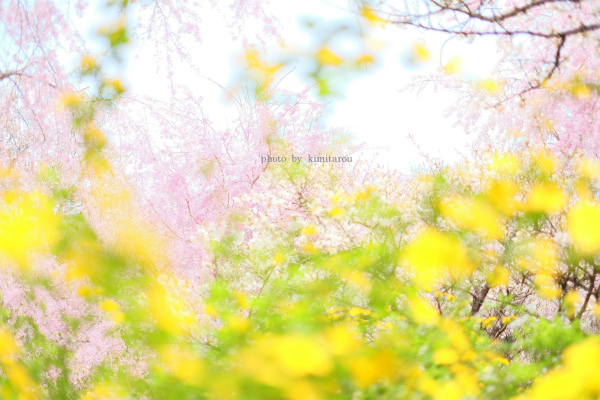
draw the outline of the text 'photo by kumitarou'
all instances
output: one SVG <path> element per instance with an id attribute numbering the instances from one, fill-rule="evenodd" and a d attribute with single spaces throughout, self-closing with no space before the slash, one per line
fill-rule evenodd
<path id="1" fill-rule="evenodd" d="M 290 162 L 298 164 L 304 162 L 304 163 L 327 162 L 331 163 L 344 162 L 352 162 L 352 156 L 333 156 L 329 155 L 323 156 L 317 156 L 309 154 L 305 157 L 293 155 L 289 158 L 285 156 L 272 156 L 268 155 L 264 156 L 260 156 L 261 164 L 270 163 L 283 163 Z"/>
<path id="2" fill-rule="evenodd" d="M 596 0 L 358 0 L 250 1 L 0 0 L 0 400 L 585 400 L 600 399 L 600 121 L 600 2 Z"/>

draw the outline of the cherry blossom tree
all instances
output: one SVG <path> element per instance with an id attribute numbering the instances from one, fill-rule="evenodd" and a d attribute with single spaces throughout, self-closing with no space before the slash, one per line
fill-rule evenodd
<path id="1" fill-rule="evenodd" d="M 501 60 L 489 78 L 476 82 L 463 80 L 459 74 L 453 75 L 448 64 L 441 73 L 421 78 L 412 86 L 419 89 L 428 82 L 465 93 L 451 110 L 467 130 L 490 137 L 500 135 L 500 141 L 495 145 L 524 146 L 533 143 L 544 143 L 564 152 L 582 151 L 597 155 L 597 82 L 599 70 L 596 46 L 600 29 L 600 11 L 595 1 L 535 1 L 468 1 L 446 2 L 430 1 L 365 3 L 361 5 L 368 15 L 394 25 L 444 33 L 457 40 L 476 40 L 483 37 L 496 37 Z"/>

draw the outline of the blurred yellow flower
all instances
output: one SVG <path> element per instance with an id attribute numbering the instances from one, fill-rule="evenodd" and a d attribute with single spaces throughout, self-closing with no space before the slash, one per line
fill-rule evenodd
<path id="1" fill-rule="evenodd" d="M 554 275 L 556 272 L 556 265 L 558 261 L 558 248 L 555 242 L 549 239 L 541 238 L 531 241 L 531 247 L 532 249 L 531 254 L 537 263 L 539 263 L 540 267 L 536 272 L 541 272 L 550 275 Z"/>
<path id="2" fill-rule="evenodd" d="M 501 286 L 505 286 L 508 284 L 510 276 L 510 270 L 500 265 L 497 265 L 492 272 L 488 275 L 487 280 L 488 284 L 493 287 Z"/>
<path id="3" fill-rule="evenodd" d="M 150 290 L 147 296 L 150 303 L 150 309 L 158 327 L 167 332 L 175 335 L 187 332 L 196 323 L 196 318 L 193 312 L 183 299 L 156 281 Z"/>
<path id="4" fill-rule="evenodd" d="M 327 329 L 324 333 L 327 342 L 327 346 L 330 352 L 335 355 L 342 355 L 347 354 L 357 349 L 360 344 L 356 330 L 347 324 L 340 324 Z"/>
<path id="5" fill-rule="evenodd" d="M 318 51 L 316 55 L 317 62 L 321 65 L 332 66 L 336 66 L 340 65 L 343 61 L 340 57 L 328 48 L 326 47 L 321 47 Z"/>
<path id="6" fill-rule="evenodd" d="M 80 65 L 84 72 L 90 72 L 98 68 L 98 66 L 96 58 L 90 55 L 83 55 L 81 58 Z"/>
<path id="7" fill-rule="evenodd" d="M 562 210 L 565 205 L 567 200 L 562 190 L 552 183 L 547 183 L 541 184 L 535 186 L 530 194 L 528 199 L 526 202 L 526 210 L 532 212 L 540 212 L 550 214 L 556 213 Z"/>
<path id="8" fill-rule="evenodd" d="M 25 193 L 21 192 L 5 192 L 0 201 L 0 252 L 13 257 L 21 268 L 25 268 L 31 255 L 48 250 L 58 242 L 60 236 L 59 227 L 60 219 L 54 212 L 52 201 L 40 192 Z"/>
<path id="9" fill-rule="evenodd" d="M 504 235 L 504 231 L 503 226 L 496 211 L 490 205 L 483 202 L 462 197 L 454 197 L 443 200 L 440 206 L 441 213 L 460 227 L 474 230 L 480 233 L 489 239 L 501 239 Z"/>
<path id="10" fill-rule="evenodd" d="M 316 234 L 316 226 L 311 224 L 306 226 L 301 230 L 301 234 L 305 235 L 306 236 L 311 236 Z"/>
<path id="11" fill-rule="evenodd" d="M 12 357 L 18 353 L 19 349 L 10 332 L 4 328 L 0 327 L 0 358 L 8 357 Z"/>
<path id="12" fill-rule="evenodd" d="M 562 368 L 557 368 L 537 379 L 529 390 L 519 399 L 528 400 L 572 400 L 597 398 L 600 393 L 600 344 L 596 338 L 589 338 L 581 342 L 570 346 L 563 353 Z"/>
<path id="13" fill-rule="evenodd" d="M 274 356 L 278 363 L 285 373 L 293 377 L 299 377 L 309 375 L 323 376 L 330 372 L 333 367 L 332 361 L 326 347 L 319 343 L 313 338 L 297 335 L 286 335 L 273 340 L 271 344 L 274 352 Z"/>
<path id="14" fill-rule="evenodd" d="M 567 226 L 570 236 L 574 243 L 581 252 L 588 255 L 596 253 L 600 248 L 600 209 L 596 203 L 585 201 L 579 203 L 568 212 L 567 219 Z"/>
<path id="15" fill-rule="evenodd" d="M 443 70 L 445 74 L 451 75 L 460 73 L 462 70 L 463 63 L 462 59 L 458 56 L 454 56 L 444 65 Z"/>
<path id="16" fill-rule="evenodd" d="M 418 63 L 423 63 L 433 60 L 429 50 L 425 46 L 424 44 L 419 42 L 414 42 L 411 48 L 411 61 Z"/>
<path id="17" fill-rule="evenodd" d="M 120 311 L 120 306 L 115 302 L 111 300 L 106 300 L 101 303 L 100 308 L 105 311 L 110 315 L 112 320 L 117 323 L 123 322 L 125 318 L 125 314 Z"/>
<path id="18" fill-rule="evenodd" d="M 202 382 L 205 375 L 205 366 L 203 360 L 194 354 L 191 349 L 180 348 L 174 345 L 170 345 L 161 348 L 159 351 L 160 360 L 165 364 L 173 375 L 175 377 L 185 384 L 193 386 L 199 386 Z"/>
<path id="19" fill-rule="evenodd" d="M 509 154 L 498 154 L 493 157 L 489 165 L 490 170 L 500 173 L 507 174 L 515 174 L 520 168 L 520 163 L 516 156 Z"/>
<path id="20" fill-rule="evenodd" d="M 459 356 L 455 349 L 449 348 L 443 348 L 436 350 L 433 354 L 433 359 L 434 363 L 441 365 L 448 365 L 453 364 L 459 361 Z"/>
<path id="21" fill-rule="evenodd" d="M 369 8 L 362 7 L 360 8 L 359 9 L 359 15 L 360 15 L 367 20 L 369 24 L 382 27 L 385 27 L 387 21 L 376 14 L 375 13 L 373 9 Z"/>
<path id="22" fill-rule="evenodd" d="M 415 296 L 409 299 L 411 307 L 412 316 L 415 321 L 420 324 L 425 324 L 434 325 L 438 323 L 440 319 L 440 316 L 436 309 L 429 303 L 421 298 Z"/>
<path id="23" fill-rule="evenodd" d="M 577 169 L 578 173 L 587 178 L 592 179 L 598 179 L 600 176 L 600 162 L 592 159 L 587 158 L 583 158 L 578 161 L 577 165 Z"/>
<path id="24" fill-rule="evenodd" d="M 415 282 L 424 286 L 429 287 L 445 276 L 459 277 L 469 275 L 476 268 L 469 258 L 467 250 L 459 241 L 438 231 L 431 228 L 427 228 L 412 241 L 407 247 L 401 256 L 401 262 L 405 262 L 413 273 Z"/>
<path id="25" fill-rule="evenodd" d="M 346 213 L 346 211 L 342 208 L 338 207 L 334 207 L 329 211 L 329 215 L 333 218 L 336 218 L 344 216 Z"/>
<path id="26" fill-rule="evenodd" d="M 81 93 L 67 92 L 62 95 L 62 96 L 59 103 L 62 107 L 64 109 L 68 109 L 76 106 L 80 104 L 84 101 L 84 97 Z"/>
<path id="27" fill-rule="evenodd" d="M 373 64 L 375 61 L 373 55 L 369 54 L 363 54 L 363 55 L 359 57 L 356 61 L 356 64 Z"/>
<path id="28" fill-rule="evenodd" d="M 285 256 L 282 252 L 278 252 L 272 259 L 272 264 L 275 266 L 279 265 L 285 261 Z"/>
<path id="29" fill-rule="evenodd" d="M 482 322 L 482 323 L 485 328 L 490 328 L 494 323 L 497 319 L 497 317 L 496 316 L 492 316 L 487 318 Z"/>
<path id="30" fill-rule="evenodd" d="M 352 359 L 347 363 L 354 380 L 359 387 L 366 387 L 380 381 L 384 381 L 389 379 L 395 375 L 398 367 L 398 362 L 392 353 L 386 350 L 376 351 L 374 354 L 367 354 L 356 357 Z"/>
<path id="31" fill-rule="evenodd" d="M 559 297 L 561 292 L 560 288 L 559 288 L 554 279 L 550 276 L 546 274 L 536 274 L 534 281 L 537 286 L 540 293 L 545 297 L 549 299 L 555 299 Z"/>
<path id="32" fill-rule="evenodd" d="M 493 95 L 497 95 L 502 90 L 502 86 L 498 81 L 491 79 L 484 79 L 478 83 L 478 86 Z"/>
<path id="33" fill-rule="evenodd" d="M 563 307 L 567 316 L 570 318 L 574 318 L 576 309 L 576 303 L 580 302 L 580 297 L 578 293 L 575 290 L 571 291 L 566 295 L 565 296 L 563 300 Z"/>
<path id="34" fill-rule="evenodd" d="M 554 155 L 548 151 L 540 151 L 533 157 L 536 163 L 542 171 L 546 174 L 551 175 L 555 173 L 556 169 L 560 166 L 560 162 L 558 158 Z"/>

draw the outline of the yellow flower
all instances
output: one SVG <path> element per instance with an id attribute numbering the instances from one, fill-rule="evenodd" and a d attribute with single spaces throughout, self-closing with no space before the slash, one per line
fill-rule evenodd
<path id="1" fill-rule="evenodd" d="M 93 289 L 88 286 L 84 285 L 82 285 L 82 286 L 78 288 L 77 293 L 80 297 L 87 298 L 91 297 L 93 292 L 92 293 Z"/>
<path id="2" fill-rule="evenodd" d="M 316 248 L 312 242 L 307 242 L 302 245 L 302 249 L 307 252 L 313 254 L 314 254 L 318 253 L 318 249 Z"/>
<path id="3" fill-rule="evenodd" d="M 322 399 L 321 395 L 318 389 L 318 386 L 314 384 L 307 380 L 296 380 L 284 389 L 287 400 L 318 400 Z"/>
<path id="4" fill-rule="evenodd" d="M 542 151 L 537 154 L 534 157 L 535 162 L 540 168 L 543 172 L 549 175 L 553 174 L 556 170 L 556 168 L 561 164 L 557 157 L 553 155 L 547 151 Z"/>
<path id="5" fill-rule="evenodd" d="M 363 54 L 363 55 L 359 57 L 356 61 L 356 64 L 373 64 L 375 61 L 373 55 L 369 54 Z"/>
<path id="6" fill-rule="evenodd" d="M 539 292 L 544 296 L 550 299 L 556 299 L 560 295 L 561 291 L 560 289 L 552 277 L 546 274 L 539 274 L 535 276 L 535 283 L 538 287 Z"/>
<path id="7" fill-rule="evenodd" d="M 272 260 L 272 264 L 275 266 L 279 265 L 285 261 L 285 256 L 283 253 L 279 252 L 274 256 Z"/>
<path id="8" fill-rule="evenodd" d="M 118 79 L 108 79 L 103 83 L 107 86 L 111 87 L 117 95 L 119 95 L 125 92 L 125 88 L 122 82 Z"/>
<path id="9" fill-rule="evenodd" d="M 13 338 L 12 334 L 4 328 L 0 327 L 0 358 L 9 357 L 16 355 L 18 353 L 19 349 L 16 343 Z"/>
<path id="10" fill-rule="evenodd" d="M 549 183 L 541 184 L 534 187 L 526 203 L 526 209 L 531 212 L 539 212 L 551 214 L 556 213 L 562 210 L 566 203 L 566 198 L 562 190 L 560 190 L 556 185 Z"/>
<path id="11" fill-rule="evenodd" d="M 282 64 L 278 64 L 272 65 L 262 60 L 257 50 L 251 47 L 246 47 L 244 50 L 244 60 L 248 67 L 248 69 L 260 79 L 260 89 L 265 92 L 270 86 L 274 79 L 276 74 L 282 66 Z"/>
<path id="12" fill-rule="evenodd" d="M 82 400 L 124 400 L 128 398 L 127 392 L 123 388 L 110 384 L 101 384 L 88 391 L 82 398 Z"/>
<path id="13" fill-rule="evenodd" d="M 205 374 L 205 366 L 203 360 L 198 357 L 189 349 L 181 349 L 173 345 L 164 347 L 159 350 L 160 360 L 166 364 L 172 374 L 183 383 L 194 386 L 199 386 L 203 379 Z"/>
<path id="14" fill-rule="evenodd" d="M 372 314 L 370 310 L 358 307 L 353 307 L 349 310 L 348 314 L 352 316 L 368 315 Z"/>
<path id="15" fill-rule="evenodd" d="M 302 229 L 301 234 L 305 235 L 306 236 L 311 236 L 316 234 L 316 226 L 311 224 L 306 226 Z"/>
<path id="16" fill-rule="evenodd" d="M 234 315 L 234 316 L 228 319 L 227 321 L 227 325 L 234 331 L 240 334 L 246 332 L 250 326 L 248 319 L 244 317 L 238 315 Z"/>
<path id="17" fill-rule="evenodd" d="M 394 326 L 390 323 L 389 322 L 377 321 L 375 324 L 376 327 L 383 330 L 391 330 L 393 327 Z"/>
<path id="18" fill-rule="evenodd" d="M 60 100 L 60 105 L 65 109 L 71 108 L 76 106 L 80 104 L 84 101 L 84 97 L 82 94 L 78 93 L 71 92 L 67 92 L 62 95 L 62 96 Z"/>
<path id="19" fill-rule="evenodd" d="M 30 375 L 29 371 L 23 364 L 11 361 L 9 362 L 4 362 L 3 368 L 4 372 L 10 383 L 16 390 L 18 394 L 18 399 L 30 400 L 34 400 L 39 398 L 36 394 L 40 389 Z"/>
<path id="20" fill-rule="evenodd" d="M 443 348 L 435 351 L 433 355 L 433 359 L 434 363 L 441 365 L 448 365 L 456 363 L 459 361 L 459 356 L 455 349 L 449 348 Z"/>
<path id="21" fill-rule="evenodd" d="M 251 306 L 250 305 L 244 293 L 239 291 L 235 291 L 233 294 L 241 308 L 246 309 L 247 309 Z"/>
<path id="22" fill-rule="evenodd" d="M 474 230 L 479 232 L 487 238 L 500 239 L 504 236 L 504 230 L 497 213 L 491 206 L 481 201 L 475 201 L 467 198 L 457 197 L 452 197 L 441 202 L 440 207 L 442 214 L 461 227 Z"/>
<path id="23" fill-rule="evenodd" d="M 572 83 L 570 91 L 574 97 L 579 98 L 587 99 L 587 98 L 591 97 L 592 92 L 590 88 L 586 83 L 582 82 L 578 79 L 576 79 L 576 81 Z"/>
<path id="24" fill-rule="evenodd" d="M 98 66 L 96 58 L 90 55 L 82 55 L 80 63 L 81 67 L 85 72 L 89 72 L 94 70 L 98 68 Z"/>
<path id="25" fill-rule="evenodd" d="M 322 65 L 336 66 L 340 65 L 343 61 L 339 56 L 326 47 L 321 47 L 317 53 L 316 58 L 319 64 Z"/>
<path id="26" fill-rule="evenodd" d="M 487 192 L 487 196 L 494 206 L 502 213 L 506 216 L 512 215 L 519 207 L 519 203 L 514 199 L 518 192 L 518 187 L 513 182 L 507 181 L 494 181 Z"/>
<path id="27" fill-rule="evenodd" d="M 150 302 L 150 310 L 158 326 L 165 331 L 172 334 L 181 334 L 188 331 L 196 321 L 196 317 L 190 308 L 178 295 L 167 290 L 164 286 L 157 282 L 153 286 L 148 294 L 148 298 Z"/>
<path id="28" fill-rule="evenodd" d="M 600 162 L 592 159 L 582 158 L 584 159 L 580 159 L 577 165 L 577 169 L 579 174 L 590 179 L 597 179 L 600 175 Z"/>
<path id="29" fill-rule="evenodd" d="M 358 271 L 352 271 L 347 273 L 343 274 L 344 279 L 349 283 L 361 289 L 364 293 L 368 293 L 371 290 L 372 284 L 367 275 Z"/>
<path id="30" fill-rule="evenodd" d="M 356 357 L 352 359 L 348 362 L 348 366 L 354 380 L 358 385 L 358 386 L 363 388 L 380 381 L 384 381 L 392 378 L 398 369 L 398 363 L 391 352 L 383 350 L 373 353 L 375 354 L 367 354 Z"/>
<path id="31" fill-rule="evenodd" d="M 444 383 L 437 391 L 434 397 L 435 400 L 459 400 L 463 399 L 465 394 L 462 389 L 460 384 L 454 380 L 451 380 Z"/>
<path id="32" fill-rule="evenodd" d="M 600 248 L 600 222 L 600 208 L 594 203 L 585 201 L 579 203 L 568 212 L 567 219 L 567 226 L 570 236 L 574 243 L 582 253 L 589 255 L 596 253 Z"/>
<path id="33" fill-rule="evenodd" d="M 451 75 L 460 73 L 462 69 L 463 62 L 461 58 L 457 56 L 453 56 L 443 68 L 443 70 L 446 74 Z"/>
<path id="34" fill-rule="evenodd" d="M 533 399 L 556 400 L 597 398 L 600 393 L 600 344 L 596 338 L 588 338 L 582 342 L 569 346 L 565 351 L 563 355 L 563 367 L 555 369 L 536 380 L 529 391 L 522 397 L 525 399 Z"/>
<path id="35" fill-rule="evenodd" d="M 497 94 L 502 90 L 502 86 L 499 82 L 492 79 L 486 79 L 479 82 L 478 86 L 493 95 Z"/>
<path id="36" fill-rule="evenodd" d="M 26 267 L 30 256 L 36 252 L 50 249 L 59 239 L 59 225 L 60 219 L 54 212 L 54 207 L 52 201 L 40 192 L 23 193 L 19 192 L 5 192 L 0 202 L 0 252 L 13 257 L 22 268 Z"/>
<path id="37" fill-rule="evenodd" d="M 340 324 L 327 329 L 324 333 L 325 338 L 327 342 L 327 347 L 330 352 L 335 355 L 342 355 L 350 353 L 359 347 L 360 343 L 358 336 L 354 328 L 347 324 Z"/>
<path id="38" fill-rule="evenodd" d="M 118 304 L 113 301 L 109 300 L 102 302 L 101 307 L 102 310 L 109 312 L 114 312 L 119 310 L 120 308 Z"/>
<path id="39" fill-rule="evenodd" d="M 442 328 L 450 340 L 451 344 L 456 350 L 463 354 L 469 352 L 471 349 L 471 344 L 464 331 L 462 327 L 454 322 L 450 320 L 444 319 L 441 324 Z"/>
<path id="40" fill-rule="evenodd" d="M 575 316 L 576 304 L 576 303 L 580 301 L 580 297 L 578 293 L 575 291 L 571 291 L 564 297 L 563 302 L 563 307 L 566 313 L 569 318 L 573 318 Z"/>
<path id="41" fill-rule="evenodd" d="M 335 207 L 329 211 L 329 215 L 333 218 L 341 217 L 341 216 L 345 215 L 345 211 L 343 208 L 337 207 Z"/>
<path id="42" fill-rule="evenodd" d="M 538 238 L 532 242 L 532 255 L 536 261 L 540 264 L 539 272 L 548 274 L 549 275 L 553 275 L 557 272 L 555 267 L 558 261 L 558 249 L 556 243 L 548 239 Z"/>
<path id="43" fill-rule="evenodd" d="M 102 302 L 100 308 L 110 314 L 111 318 L 114 322 L 119 323 L 123 322 L 125 318 L 125 314 L 120 311 L 120 306 L 115 302 L 111 300 L 107 300 Z"/>
<path id="44" fill-rule="evenodd" d="M 284 372 L 293 377 L 299 377 L 309 375 L 323 376 L 327 374 L 332 370 L 333 366 L 331 358 L 327 349 L 313 338 L 297 335 L 287 335 L 276 339 L 272 343 L 275 358 Z"/>
<path id="45" fill-rule="evenodd" d="M 505 286 L 508 284 L 510 276 L 510 270 L 500 265 L 497 265 L 492 272 L 487 278 L 487 282 L 493 287 L 501 286 Z"/>
<path id="46" fill-rule="evenodd" d="M 356 193 L 354 197 L 355 201 L 359 202 L 360 201 L 365 201 L 371 198 L 372 194 L 372 190 L 368 190 L 371 188 L 367 188 L 366 190 Z"/>
<path id="47" fill-rule="evenodd" d="M 433 306 L 426 301 L 416 296 L 409 299 L 410 300 L 412 315 L 413 319 L 419 324 L 427 324 L 432 325 L 437 324 L 440 319 L 440 315 Z"/>
<path id="48" fill-rule="evenodd" d="M 497 317 L 496 316 L 493 316 L 486 318 L 482 323 L 485 328 L 490 328 L 497 319 Z"/>
<path id="49" fill-rule="evenodd" d="M 514 155 L 508 154 L 498 154 L 492 158 L 489 166 L 490 170 L 500 173 L 515 174 L 520 168 L 520 164 L 518 159 Z"/>
<path id="50" fill-rule="evenodd" d="M 479 392 L 479 383 L 476 374 L 473 369 L 463 364 L 455 364 L 449 367 L 464 394 L 463 397 L 475 397 Z"/>
<path id="51" fill-rule="evenodd" d="M 359 15 L 360 15 L 367 20 L 369 24 L 382 27 L 386 27 L 385 26 L 387 22 L 386 20 L 376 15 L 373 9 L 361 7 L 359 10 Z"/>
<path id="52" fill-rule="evenodd" d="M 214 316 L 218 315 L 218 311 L 213 305 L 209 304 L 208 303 L 205 307 L 205 314 L 212 316 Z"/>
<path id="53" fill-rule="evenodd" d="M 424 63 L 432 60 L 432 57 L 428 49 L 421 43 L 416 42 L 418 43 L 414 43 L 411 49 L 411 60 L 415 62 L 422 63 Z"/>
<path id="54" fill-rule="evenodd" d="M 467 250 L 459 241 L 431 228 L 427 228 L 411 243 L 407 247 L 401 257 L 401 262 L 405 262 L 409 268 L 414 274 L 414 278 L 417 283 L 429 287 L 434 284 L 437 280 L 449 275 L 453 277 L 459 277 L 471 274 L 475 267 L 468 257 Z"/>

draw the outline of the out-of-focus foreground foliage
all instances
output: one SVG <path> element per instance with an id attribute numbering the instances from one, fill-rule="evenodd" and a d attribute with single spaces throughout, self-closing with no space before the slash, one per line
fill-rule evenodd
<path id="1" fill-rule="evenodd" d="M 261 180 L 260 188 L 238 199 L 240 209 L 228 220 L 205 227 L 194 240 L 208 249 L 214 276 L 198 292 L 152 265 L 161 256 L 152 234 L 115 216 L 124 241 L 117 247 L 103 245 L 82 216 L 57 213 L 58 195 L 12 189 L 3 193 L 1 249 L 5 265 L 14 265 L 27 280 L 48 286 L 36 272 L 34 261 L 51 253 L 64 268 L 62 277 L 118 331 L 132 354 L 143 355 L 146 370 L 136 375 L 126 363 L 99 366 L 91 382 L 78 388 L 67 379 L 72 354 L 68 343 L 52 340 L 36 330 L 23 342 L 10 333 L 26 321 L 5 311 L 1 343 L 4 398 L 308 399 L 387 398 L 459 399 L 464 398 L 593 398 L 600 394 L 596 365 L 600 354 L 598 306 L 599 291 L 597 254 L 600 249 L 598 187 L 599 163 L 583 158 L 560 160 L 543 150 L 532 154 L 493 154 L 478 163 L 460 165 L 401 181 L 382 175 L 365 174 L 366 184 L 358 184 L 345 169 L 328 165 L 280 165 Z M 124 194 L 104 192 L 107 216 L 125 204 Z M 61 322 L 74 331 L 92 315 L 78 315 Z"/>
<path id="2" fill-rule="evenodd" d="M 541 145 L 510 153 L 489 150 L 468 161 L 403 178 L 364 164 L 288 163 L 267 165 L 246 193 L 236 197 L 229 215 L 202 226 L 190 241 L 207 256 L 195 268 L 211 271 L 200 285 L 194 286 L 170 269 L 165 242 L 143 216 L 106 152 L 107 140 L 97 120 L 125 91 L 119 79 L 106 77 L 94 57 L 82 58 L 80 73 L 98 84 L 95 94 L 65 93 L 60 106 L 69 114 L 84 150 L 76 189 L 63 183 L 56 167 L 40 167 L 35 183 L 22 184 L 19 169 L 7 167 L 1 171 L 0 253 L 4 276 L 18 278 L 28 290 L 3 289 L 3 307 L 0 322 L 0 395 L 7 399 L 449 399 L 592 399 L 600 397 L 600 270 L 597 257 L 600 250 L 600 162 L 581 153 L 556 154 Z M 129 38 L 123 21 L 102 31 L 110 43 L 109 56 L 119 61 L 118 50 Z M 268 143 L 289 157 L 291 145 L 273 134 Z M 89 203 L 87 213 L 102 217 L 92 222 L 72 204 L 77 200 Z M 91 343 L 111 356 L 97 359 L 83 343 Z M 67 313 L 56 312 L 57 303 L 70 302 Z M 321 52 L 322 64 L 338 62 Z"/>

